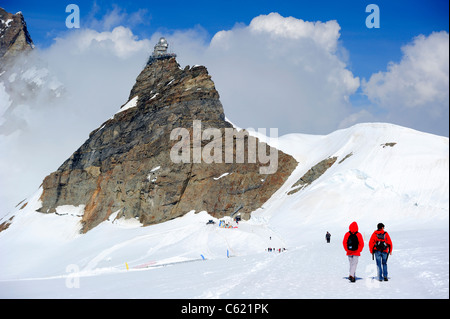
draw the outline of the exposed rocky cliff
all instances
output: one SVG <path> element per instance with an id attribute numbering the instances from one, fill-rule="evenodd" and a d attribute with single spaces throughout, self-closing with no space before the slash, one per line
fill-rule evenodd
<path id="1" fill-rule="evenodd" d="M 0 7 L 0 68 L 7 60 L 16 56 L 21 52 L 31 50 L 34 46 L 28 31 L 25 20 L 21 12 L 14 14 L 9 13 Z"/>
<path id="2" fill-rule="evenodd" d="M 309 169 L 297 182 L 292 185 L 292 190 L 287 195 L 292 195 L 306 187 L 311 184 L 326 172 L 336 161 L 338 157 L 330 157 L 323 160 L 318 163 Z M 347 158 L 352 155 L 350 153 L 342 160 L 340 162 L 344 161 Z"/>
<path id="3" fill-rule="evenodd" d="M 272 174 L 261 174 L 260 168 L 269 165 L 258 160 L 252 163 L 248 158 L 248 148 L 244 149 L 246 161 L 225 163 L 226 144 L 224 139 L 217 155 L 217 149 L 212 151 L 218 161 L 211 163 L 195 162 L 194 120 L 201 121 L 201 131 L 210 128 L 220 129 L 223 138 L 225 129 L 231 129 L 232 125 L 225 120 L 223 108 L 213 82 L 205 67 L 199 66 L 181 68 L 174 57 L 151 61 L 139 75 L 130 93 L 129 100 L 116 114 L 91 133 L 88 140 L 66 161 L 43 181 L 42 205 L 40 212 L 51 213 L 60 205 L 84 205 L 83 232 L 90 230 L 115 212 L 119 211 L 117 217 L 135 218 L 145 225 L 166 221 L 183 215 L 191 210 L 205 210 L 217 217 L 239 213 L 246 219 L 253 210 L 260 207 L 285 181 L 298 164 L 292 157 L 276 150 L 278 157 L 277 170 Z M 189 162 L 174 162 L 170 152 L 179 139 L 171 139 L 171 133 L 178 128 L 183 128 L 190 136 L 185 148 L 190 151 Z M 236 136 L 232 141 L 254 141 L 245 136 Z M 256 145 L 269 153 L 268 145 L 260 142 Z M 207 146 L 210 141 L 206 138 L 201 141 L 201 147 Z M 235 156 L 237 151 L 234 145 L 231 151 Z"/>

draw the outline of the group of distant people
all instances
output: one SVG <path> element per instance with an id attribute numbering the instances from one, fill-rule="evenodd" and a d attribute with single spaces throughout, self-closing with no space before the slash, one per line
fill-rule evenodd
<path id="1" fill-rule="evenodd" d="M 392 241 L 388 233 L 384 230 L 385 226 L 382 222 L 377 225 L 377 230 L 374 231 L 369 241 L 369 250 L 372 255 L 372 258 L 376 260 L 378 281 L 388 281 L 388 273 L 387 262 L 389 255 L 392 255 L 393 246 Z M 349 225 L 349 230 L 345 235 L 343 241 L 343 245 L 349 260 L 349 277 L 350 282 L 355 282 L 357 278 L 355 274 L 360 254 L 364 247 L 364 241 L 362 235 L 358 231 L 358 224 L 354 221 Z M 330 243 L 331 239 L 331 234 L 327 231 L 325 238 L 327 243 Z"/>
<path id="2" fill-rule="evenodd" d="M 267 250 L 269 252 L 274 252 L 278 251 L 280 253 L 285 251 L 287 249 L 285 248 L 279 248 L 277 249 L 269 247 Z M 269 236 L 269 240 L 273 239 L 271 238 L 273 237 Z"/>
<path id="3" fill-rule="evenodd" d="M 272 248 L 268 248 L 267 251 L 270 252 L 274 252 L 278 251 L 280 253 L 285 251 L 287 249 L 285 248 L 277 248 L 279 249 Z"/>

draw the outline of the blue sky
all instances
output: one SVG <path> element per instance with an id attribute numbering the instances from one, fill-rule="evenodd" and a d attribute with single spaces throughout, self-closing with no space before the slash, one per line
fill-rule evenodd
<path id="1" fill-rule="evenodd" d="M 65 7 L 72 2 L 80 7 L 81 28 L 89 24 L 89 19 L 93 17 L 99 18 L 112 10 L 115 6 L 128 13 L 136 12 L 141 9 L 143 20 L 139 23 L 123 23 L 141 38 L 149 37 L 156 31 L 172 31 L 200 26 L 206 30 L 211 38 L 218 31 L 231 29 L 236 23 L 249 24 L 252 19 L 258 15 L 276 12 L 285 17 L 291 16 L 308 21 L 320 21 L 337 20 L 341 28 L 341 41 L 350 54 L 351 61 L 349 68 L 359 76 L 367 77 L 372 73 L 385 68 L 388 62 L 401 59 L 401 47 L 419 34 L 427 35 L 434 31 L 449 30 L 449 2 L 444 0 L 347 0 L 337 1 L 333 0 L 295 1 L 269 1 L 265 0 L 249 1 L 230 0 L 224 1 L 145 1 L 141 0 L 133 1 L 86 0 L 54 1 L 2 0 L 1 6 L 10 12 L 22 11 L 28 23 L 29 30 L 37 47 L 47 47 L 53 42 L 53 38 L 63 32 L 67 32 L 65 25 L 66 12 Z M 372 2 L 379 6 L 381 25 L 380 29 L 368 29 L 365 25 L 366 16 L 365 7 Z"/>

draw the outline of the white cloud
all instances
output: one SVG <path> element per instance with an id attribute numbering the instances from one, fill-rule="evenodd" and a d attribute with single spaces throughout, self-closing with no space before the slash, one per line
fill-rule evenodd
<path id="1" fill-rule="evenodd" d="M 248 26 L 239 24 L 230 30 L 221 31 L 215 34 L 210 43 L 194 42 L 198 48 L 186 51 L 178 42 L 180 38 L 168 37 L 169 42 L 176 44 L 179 61 L 188 64 L 203 64 L 207 66 L 219 92 L 227 117 L 242 127 L 278 127 L 280 134 L 294 132 L 317 133 L 328 133 L 337 128 L 342 118 L 351 113 L 349 98 L 359 87 L 359 78 L 355 77 L 346 67 L 339 41 L 340 27 L 336 21 L 320 22 L 309 22 L 291 17 L 283 17 L 277 13 L 255 17 Z"/>
<path id="2" fill-rule="evenodd" d="M 386 71 L 373 74 L 368 81 L 363 81 L 363 90 L 371 102 L 382 108 L 387 112 L 385 120 L 422 130 L 444 135 L 449 130 L 448 120 L 449 104 L 449 34 L 443 31 L 433 33 L 428 36 L 420 35 L 414 38 L 412 42 L 402 48 L 403 56 L 399 63 L 390 63 Z"/>
<path id="3" fill-rule="evenodd" d="M 5 113 L 11 104 L 12 101 L 11 101 L 8 93 L 6 92 L 4 84 L 1 82 L 0 83 L 0 126 L 5 122 L 5 118 L 4 117 Z"/>
<path id="4" fill-rule="evenodd" d="M 272 13 L 268 15 L 260 15 L 252 20 L 249 26 L 250 32 L 259 33 L 265 33 L 274 38 L 295 39 L 295 40 L 308 38 L 312 40 L 316 43 L 325 48 L 330 52 L 334 52 L 337 47 L 337 40 L 340 35 L 340 27 L 336 21 L 334 20 L 323 23 L 319 21 L 315 22 L 310 22 L 292 17 L 283 17 L 277 13 Z"/>
<path id="5" fill-rule="evenodd" d="M 338 128 L 340 128 L 340 129 L 349 127 L 358 123 L 371 122 L 376 122 L 378 121 L 376 117 L 369 111 L 366 109 L 362 109 L 354 112 L 343 119 L 342 120 L 339 124 Z"/>
<path id="6" fill-rule="evenodd" d="M 118 26 L 111 31 L 98 32 L 91 29 L 82 29 L 79 31 L 75 31 L 67 37 L 55 39 L 56 44 L 51 47 L 50 52 L 61 47 L 70 47 L 72 51 L 76 50 L 75 54 L 98 54 L 100 51 L 104 54 L 112 55 L 121 58 L 128 58 L 135 54 L 140 54 L 144 53 L 148 55 L 148 51 L 151 46 L 149 40 L 138 40 L 131 30 L 122 26 Z"/>

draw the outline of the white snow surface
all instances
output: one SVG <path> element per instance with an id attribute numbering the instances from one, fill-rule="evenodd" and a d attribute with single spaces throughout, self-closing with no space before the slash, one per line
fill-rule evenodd
<path id="1" fill-rule="evenodd" d="M 225 173 L 224 173 L 218 177 L 214 177 L 213 179 L 216 180 L 218 180 L 230 174 L 231 173 L 227 172 Z"/>
<path id="2" fill-rule="evenodd" d="M 358 125 L 323 136 L 292 134 L 281 137 L 276 141 L 279 148 L 297 159 L 300 163 L 287 181 L 261 208 L 253 212 L 250 220 L 232 224 L 238 228 L 221 228 L 217 219 L 204 212 L 188 212 L 185 216 L 160 224 L 142 227 L 137 220 L 116 219 L 117 213 L 86 234 L 79 234 L 84 206 L 59 206 L 56 214 L 39 214 L 41 188 L 28 201 L 27 205 L 1 220 L 0 224 L 14 216 L 8 229 L 0 232 L 0 298 L 301 298 L 449 298 L 449 139 L 389 124 L 373 123 Z M 368 241 L 378 222 L 383 222 L 393 241 L 394 250 L 388 261 L 389 282 L 375 281 L 376 268 L 368 249 Z M 357 221 L 365 242 L 356 273 L 358 279 L 355 284 L 348 281 L 348 261 L 341 241 L 352 221 Z M 294 194 L 287 195 L 296 181 L 318 162 L 331 156 L 339 157 L 333 166 L 309 186 Z M 284 252 L 267 252 L 269 248 L 287 248 Z M 327 230 L 332 234 L 330 245 L 324 240 Z M 205 224 L 211 219 L 217 222 L 212 225 Z M 275 143 L 269 137 L 267 143 Z M 389 147 L 385 143 L 397 143 Z M 347 154 L 353 154 L 341 162 Z"/>
<path id="3" fill-rule="evenodd" d="M 138 96 L 136 96 L 131 99 L 122 107 L 114 114 L 118 114 L 122 112 L 131 108 L 132 108 L 136 107 L 138 100 Z"/>

